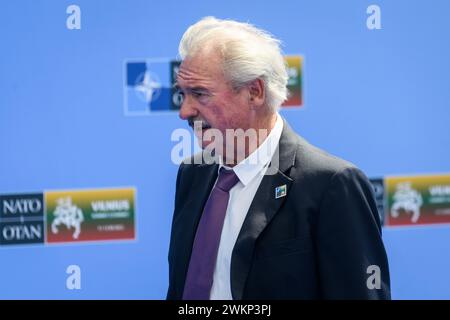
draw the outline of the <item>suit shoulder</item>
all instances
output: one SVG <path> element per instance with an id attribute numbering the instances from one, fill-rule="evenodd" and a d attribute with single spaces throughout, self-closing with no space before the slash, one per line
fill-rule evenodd
<path id="1" fill-rule="evenodd" d="M 214 163 L 215 160 L 216 162 L 216 158 L 212 158 L 211 156 L 205 155 L 205 151 L 201 151 L 197 153 L 186 158 L 182 161 L 180 165 L 184 167 L 184 166 L 193 167 L 200 166 L 198 165 L 210 164 Z"/>
<path id="2" fill-rule="evenodd" d="M 301 137 L 298 137 L 294 174 L 300 174 L 304 176 L 310 176 L 315 179 L 322 178 L 328 180 L 337 173 L 346 172 L 355 172 L 362 173 L 362 171 L 354 164 L 348 161 L 338 157 L 311 144 Z"/>
<path id="3" fill-rule="evenodd" d="M 202 157 L 202 152 L 199 152 L 195 154 L 190 156 L 183 159 L 180 165 L 181 166 L 183 167 L 187 165 L 191 165 L 197 163 L 198 163 L 199 159 L 203 158 Z"/>
<path id="4" fill-rule="evenodd" d="M 179 176 L 183 175 L 184 176 L 190 176 L 194 175 L 198 173 L 200 169 L 211 168 L 215 166 L 218 162 L 217 158 L 214 158 L 206 154 L 202 151 L 186 158 L 180 163 L 178 174 Z"/>

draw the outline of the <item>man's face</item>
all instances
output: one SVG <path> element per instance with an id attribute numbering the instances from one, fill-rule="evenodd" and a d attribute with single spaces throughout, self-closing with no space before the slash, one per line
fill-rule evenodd
<path id="1" fill-rule="evenodd" d="M 203 134 L 206 134 L 210 128 L 219 130 L 222 134 L 224 145 L 226 142 L 225 135 L 226 129 L 236 129 L 240 128 L 244 130 L 249 129 L 251 114 L 249 104 L 249 96 L 248 91 L 244 88 L 240 90 L 234 90 L 224 76 L 221 65 L 221 58 L 215 51 L 210 51 L 197 54 L 184 60 L 180 67 L 177 78 L 177 84 L 184 99 L 179 112 L 180 118 L 189 121 L 192 127 L 194 121 L 201 121 Z M 201 147 L 204 148 L 212 141 L 203 141 L 201 135 L 201 130 L 196 130 L 195 134 L 202 143 Z"/>

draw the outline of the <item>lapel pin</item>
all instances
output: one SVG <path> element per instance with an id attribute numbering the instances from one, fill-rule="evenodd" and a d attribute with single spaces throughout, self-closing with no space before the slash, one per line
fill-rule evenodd
<path id="1" fill-rule="evenodd" d="M 280 197 L 285 197 L 287 193 L 287 186 L 285 185 L 281 185 L 283 186 L 279 186 L 275 188 L 275 199 L 282 198 Z"/>

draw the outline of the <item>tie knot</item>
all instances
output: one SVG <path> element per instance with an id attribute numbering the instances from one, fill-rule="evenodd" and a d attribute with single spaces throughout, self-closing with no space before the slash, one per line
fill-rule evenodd
<path id="1" fill-rule="evenodd" d="M 228 170 L 222 167 L 219 172 L 219 175 L 218 180 L 215 186 L 223 191 L 228 192 L 232 187 L 236 185 L 239 180 L 239 179 L 233 170 Z"/>

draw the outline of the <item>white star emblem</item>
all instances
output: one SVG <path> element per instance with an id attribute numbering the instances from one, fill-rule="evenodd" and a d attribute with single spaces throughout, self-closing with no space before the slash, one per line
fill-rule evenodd
<path id="1" fill-rule="evenodd" d="M 153 79 L 153 78 L 157 78 L 155 76 L 151 77 L 149 72 L 145 72 L 143 80 L 139 85 L 135 86 L 135 89 L 139 94 L 146 102 L 150 102 L 155 99 L 159 95 L 161 88 L 161 84 Z"/>

